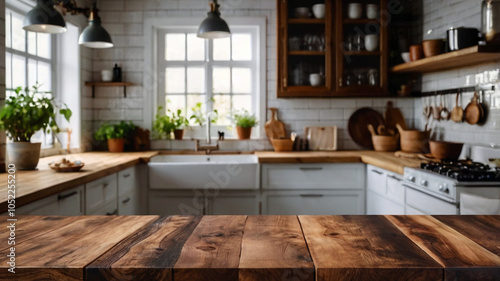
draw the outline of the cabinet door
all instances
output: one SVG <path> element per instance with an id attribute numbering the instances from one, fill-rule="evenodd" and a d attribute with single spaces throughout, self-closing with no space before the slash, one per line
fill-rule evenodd
<path id="1" fill-rule="evenodd" d="M 168 216 L 169 215 L 205 215 L 205 199 L 203 195 L 198 196 L 192 192 L 154 192 L 150 191 L 149 196 L 149 214 L 152 215 Z"/>
<path id="2" fill-rule="evenodd" d="M 366 184 L 367 190 L 374 192 L 375 192 L 381 195 L 385 195 L 386 193 L 386 171 L 377 167 L 371 165 L 367 165 L 366 180 Z"/>
<path id="3" fill-rule="evenodd" d="M 404 205 L 399 205 L 372 191 L 367 191 L 367 215 L 404 215 L 405 212 Z"/>
<path id="4" fill-rule="evenodd" d="M 332 82 L 334 75 L 332 43 L 334 36 L 332 13 L 334 8 L 331 0 L 319 1 L 289 1 L 277 0 L 278 16 L 278 97 L 297 97 L 330 96 L 335 87 Z M 324 18 L 315 18 L 312 12 L 312 6 L 322 1 L 325 5 L 325 14 Z M 301 16 L 295 12 L 296 8 L 305 6 L 310 9 L 312 13 Z M 318 84 L 309 76 L 312 74 L 316 74 Z"/>
<path id="5" fill-rule="evenodd" d="M 77 187 L 46 198 L 42 199 L 21 207 L 17 211 L 18 214 L 27 215 L 50 215 L 73 216 L 84 215 L 83 206 L 83 185 Z"/>
<path id="6" fill-rule="evenodd" d="M 109 216 L 114 215 L 118 215 L 118 211 L 116 201 L 115 201 L 107 204 L 87 214 L 88 215 L 100 215 L 105 216 L 103 215 Z"/>
<path id="7" fill-rule="evenodd" d="M 133 166 L 119 172 L 118 173 L 118 192 L 119 196 L 123 195 L 132 191 L 135 190 L 138 184 L 138 177 L 137 172 L 138 174 L 137 167 Z"/>
<path id="8" fill-rule="evenodd" d="M 137 192 L 133 191 L 129 192 L 129 193 L 121 195 L 118 199 L 118 214 L 121 215 L 138 215 L 138 199 Z"/>
<path id="9" fill-rule="evenodd" d="M 117 194 L 117 174 L 113 174 L 97 180 L 96 180 L 85 185 L 86 212 L 89 214 L 109 203 L 114 202 L 116 206 Z"/>
<path id="10" fill-rule="evenodd" d="M 263 209 L 263 214 L 268 215 L 364 215 L 364 195 L 363 191 L 312 191 L 295 192 L 297 191 L 269 192 L 264 192 Z"/>
<path id="11" fill-rule="evenodd" d="M 259 202 L 257 193 L 246 194 L 225 192 L 213 197 L 208 197 L 208 215 L 259 215 Z"/>

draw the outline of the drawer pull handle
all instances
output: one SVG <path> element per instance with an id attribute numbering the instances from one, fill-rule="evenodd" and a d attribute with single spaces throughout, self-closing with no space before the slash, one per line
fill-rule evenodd
<path id="1" fill-rule="evenodd" d="M 300 194 L 301 197 L 322 197 L 325 195 L 319 194 Z"/>
<path id="2" fill-rule="evenodd" d="M 300 170 L 303 171 L 316 171 L 323 170 L 323 168 L 321 167 L 301 167 Z"/>
<path id="3" fill-rule="evenodd" d="M 105 188 L 110 185 L 108 183 L 104 183 L 103 186 L 103 188 Z"/>
<path id="4" fill-rule="evenodd" d="M 372 169 L 371 171 L 377 174 L 381 175 L 384 173 L 377 170 Z"/>
<path id="5" fill-rule="evenodd" d="M 392 175 L 389 175 L 388 177 L 395 180 L 399 182 L 403 181 L 402 180 Z"/>
<path id="6" fill-rule="evenodd" d="M 123 177 L 126 178 L 130 177 L 132 175 L 129 173 L 125 174 L 124 173 Z"/>
<path id="7" fill-rule="evenodd" d="M 108 212 L 105 214 L 108 216 L 117 215 L 118 211 L 118 210 L 115 209 L 114 211 L 110 213 Z"/>
<path id="8" fill-rule="evenodd" d="M 73 192 L 66 194 L 62 195 L 64 194 L 60 194 L 58 195 L 58 199 L 59 201 L 73 196 L 79 193 L 77 191 L 73 191 Z"/>
<path id="9" fill-rule="evenodd" d="M 129 202 L 131 199 L 132 198 L 128 197 L 121 202 L 124 203 L 124 204 Z"/>

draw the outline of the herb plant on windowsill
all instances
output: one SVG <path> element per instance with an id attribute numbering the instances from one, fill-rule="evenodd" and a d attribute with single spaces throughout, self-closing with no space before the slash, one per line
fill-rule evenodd
<path id="1" fill-rule="evenodd" d="M 159 107 L 157 112 L 153 126 L 154 131 L 155 131 L 160 139 L 163 138 L 171 139 L 173 132 L 175 140 L 182 140 L 184 133 L 184 129 L 189 128 L 189 120 L 182 115 L 182 110 L 179 109 L 175 112 L 171 112 L 169 109 L 165 115 L 160 114 L 163 108 L 164 107 Z"/>
<path id="2" fill-rule="evenodd" d="M 68 107 L 57 110 L 57 106 L 53 102 L 54 99 L 46 96 L 52 92 L 40 91 L 39 89 L 40 85 L 36 85 L 31 88 L 33 89 L 18 87 L 14 89 L 15 95 L 8 97 L 3 108 L 0 111 L 0 128 L 5 129 L 8 137 L 14 142 L 7 145 L 7 154 L 11 163 L 15 164 L 17 169 L 22 170 L 31 170 L 36 168 L 40 155 L 41 143 L 30 143 L 31 137 L 37 132 L 41 130 L 45 133 L 49 133 L 52 131 L 58 133 L 60 129 L 56 121 L 57 114 L 61 115 L 69 122 L 72 112 Z"/>
<path id="3" fill-rule="evenodd" d="M 94 136 L 96 140 L 101 141 L 107 140 L 109 152 L 123 152 L 124 150 L 125 141 L 135 130 L 136 126 L 131 122 L 122 121 L 117 124 L 110 124 L 106 123 L 102 125 L 97 131 Z"/>
<path id="4" fill-rule="evenodd" d="M 242 140 L 250 139 L 252 127 L 256 126 L 258 123 L 257 119 L 255 115 L 256 114 L 250 114 L 247 110 L 243 110 L 243 111 L 238 112 L 233 115 L 236 126 L 238 137 L 241 141 Z"/>

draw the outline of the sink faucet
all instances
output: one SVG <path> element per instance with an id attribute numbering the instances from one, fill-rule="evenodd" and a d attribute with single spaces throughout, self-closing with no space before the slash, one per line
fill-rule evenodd
<path id="1" fill-rule="evenodd" d="M 204 146 L 200 146 L 200 140 L 196 140 L 195 145 L 195 151 L 204 150 L 205 150 L 206 154 L 210 154 L 211 151 L 220 149 L 219 148 L 218 143 L 219 142 L 215 141 L 215 145 L 211 145 L 211 134 L 210 136 L 211 128 L 211 124 L 210 113 L 208 113 L 207 116 L 207 124 L 206 141 L 206 145 Z"/>

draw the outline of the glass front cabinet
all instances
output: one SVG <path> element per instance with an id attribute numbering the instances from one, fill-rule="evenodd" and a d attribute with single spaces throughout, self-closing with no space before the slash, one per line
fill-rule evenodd
<path id="1" fill-rule="evenodd" d="M 328 97 L 381 96 L 388 95 L 387 88 L 387 27 L 390 15 L 387 11 L 387 0 L 354 0 L 350 1 L 332 0 L 278 0 L 278 97 Z"/>

